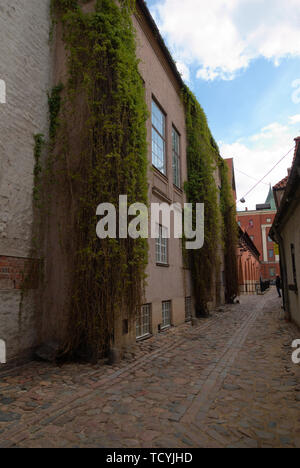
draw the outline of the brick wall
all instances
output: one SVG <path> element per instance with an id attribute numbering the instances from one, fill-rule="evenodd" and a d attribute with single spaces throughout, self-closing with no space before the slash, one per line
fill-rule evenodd
<path id="1" fill-rule="evenodd" d="M 26 282 L 26 289 L 36 289 L 38 286 L 38 277 L 39 261 L 37 260 L 14 257 L 0 256 L 0 290 L 18 290 L 22 289 L 22 285 Z"/>
<path id="2" fill-rule="evenodd" d="M 270 226 L 272 225 L 276 215 L 275 211 L 266 212 L 268 211 L 259 212 L 261 211 L 251 211 L 247 212 L 238 212 L 238 220 L 242 229 L 246 231 L 251 238 L 260 253 L 261 271 L 262 280 L 274 280 L 276 276 L 271 276 L 270 272 L 273 268 L 276 275 L 280 275 L 280 267 L 279 262 L 276 262 L 275 253 L 275 244 L 268 237 L 271 227 L 265 228 L 265 244 L 267 252 L 267 259 L 264 258 L 263 230 L 261 226 Z M 273 257 L 268 256 L 271 250 L 273 251 Z"/>

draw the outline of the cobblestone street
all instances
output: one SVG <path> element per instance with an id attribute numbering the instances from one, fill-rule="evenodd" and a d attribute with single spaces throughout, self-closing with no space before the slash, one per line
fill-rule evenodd
<path id="1" fill-rule="evenodd" d="M 195 327 L 187 324 L 140 343 L 136 357 L 117 366 L 100 365 L 96 366 L 66 365 L 61 368 L 41 363 L 33 363 L 8 375 L 0 375 L 0 447 L 78 447 L 133 448 L 250 447 L 300 447 L 300 365 L 292 364 L 292 341 L 300 337 L 300 330 L 280 319 L 281 309 L 277 294 L 273 291 L 263 296 L 242 297 L 240 305 L 226 307 Z"/>

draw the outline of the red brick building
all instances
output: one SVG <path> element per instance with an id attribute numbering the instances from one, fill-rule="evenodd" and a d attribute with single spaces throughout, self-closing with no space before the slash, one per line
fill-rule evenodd
<path id="1" fill-rule="evenodd" d="M 255 294 L 260 281 L 260 274 L 261 270 L 260 259 L 260 253 L 257 249 L 255 245 L 251 240 L 248 234 L 241 228 L 239 228 L 238 260 L 238 270 L 239 286 L 240 294 Z"/>
<path id="2" fill-rule="evenodd" d="M 252 294 L 256 293 L 256 288 L 260 281 L 261 270 L 260 261 L 260 252 L 248 234 L 246 229 L 239 228 L 239 236 L 237 252 L 237 263 L 239 287 L 240 294 Z M 234 199 L 236 201 L 237 197 L 236 192 L 236 186 L 234 166 L 234 162 L 233 158 L 225 159 L 228 166 L 229 181 L 231 186 Z"/>
<path id="3" fill-rule="evenodd" d="M 240 227 L 247 233 L 261 255 L 260 259 L 261 261 L 260 274 L 263 281 L 275 281 L 276 275 L 280 275 L 280 267 L 278 251 L 276 245 L 269 236 L 270 231 L 277 212 L 275 202 L 271 188 L 265 204 L 261 205 L 257 205 L 256 210 L 250 211 L 238 212 L 238 222 Z"/>

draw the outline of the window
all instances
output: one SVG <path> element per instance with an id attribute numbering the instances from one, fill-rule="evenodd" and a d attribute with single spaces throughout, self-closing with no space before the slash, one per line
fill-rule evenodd
<path id="1" fill-rule="evenodd" d="M 172 142 L 173 164 L 173 181 L 175 185 L 179 188 L 181 188 L 181 181 L 180 160 L 180 137 L 176 130 L 175 130 L 173 126 L 172 133 Z"/>
<path id="2" fill-rule="evenodd" d="M 192 298 L 190 297 L 186 297 L 185 300 L 185 319 L 186 321 L 190 321 L 192 318 Z"/>
<path id="3" fill-rule="evenodd" d="M 268 238 L 268 242 L 273 242 L 273 241 L 269 235 Z"/>
<path id="4" fill-rule="evenodd" d="M 275 268 L 270 268 L 270 275 L 271 277 L 275 277 Z"/>
<path id="5" fill-rule="evenodd" d="M 123 335 L 127 335 L 129 332 L 129 323 L 128 319 L 124 319 L 126 320 L 123 320 Z"/>
<path id="6" fill-rule="evenodd" d="M 253 243 L 254 239 L 254 236 L 250 236 L 250 238 L 252 241 Z"/>
<path id="7" fill-rule="evenodd" d="M 270 249 L 269 252 L 269 258 L 274 258 L 274 253 L 273 249 Z"/>
<path id="8" fill-rule="evenodd" d="M 294 244 L 291 244 L 291 250 L 292 260 L 293 276 L 294 284 L 296 289 L 296 293 L 298 291 L 297 280 L 296 260 L 295 257 L 295 248 Z"/>
<path id="9" fill-rule="evenodd" d="M 171 326 L 171 301 L 166 301 L 162 302 L 162 328 L 165 328 Z"/>
<path id="10" fill-rule="evenodd" d="M 151 334 L 151 304 L 145 304 L 147 305 L 143 305 L 140 311 L 137 316 L 136 325 L 136 337 L 137 339 L 142 338 L 150 334 Z"/>
<path id="11" fill-rule="evenodd" d="M 238 226 L 242 227 L 241 226 L 241 221 L 238 221 Z"/>
<path id="12" fill-rule="evenodd" d="M 168 263 L 168 238 L 167 240 L 168 234 L 168 230 L 160 225 L 159 226 L 159 236 L 156 240 L 156 261 L 158 264 L 162 264 L 167 265 Z"/>
<path id="13" fill-rule="evenodd" d="M 267 223 L 271 223 L 272 221 L 269 217 L 267 220 Z"/>
<path id="14" fill-rule="evenodd" d="M 166 174 L 165 153 L 166 153 L 165 132 L 165 116 L 154 101 L 152 101 L 152 163 L 158 170 L 164 174 Z"/>
<path id="15" fill-rule="evenodd" d="M 254 227 L 254 223 L 253 220 L 251 220 L 249 221 L 249 225 L 252 229 Z"/>

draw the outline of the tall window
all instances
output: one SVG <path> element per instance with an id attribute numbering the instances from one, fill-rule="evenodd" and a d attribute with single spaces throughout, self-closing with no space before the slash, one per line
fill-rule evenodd
<path id="1" fill-rule="evenodd" d="M 253 220 L 251 220 L 249 221 L 249 225 L 252 229 L 254 227 L 254 223 Z"/>
<path id="2" fill-rule="evenodd" d="M 162 327 L 165 328 L 171 326 L 171 301 L 164 301 L 162 304 Z"/>
<path id="3" fill-rule="evenodd" d="M 298 290 L 297 277 L 296 261 L 295 252 L 295 248 L 294 244 L 291 244 L 291 250 L 292 260 L 293 276 L 294 284 L 296 288 L 296 290 Z"/>
<path id="4" fill-rule="evenodd" d="M 274 252 L 271 248 L 269 251 L 269 258 L 274 258 Z"/>
<path id="5" fill-rule="evenodd" d="M 137 316 L 136 325 L 136 337 L 137 339 L 142 338 L 150 334 L 151 332 L 151 304 L 145 304 L 147 305 L 143 305 Z"/>
<path id="6" fill-rule="evenodd" d="M 275 277 L 275 269 L 274 268 L 270 268 L 270 275 L 271 277 Z"/>
<path id="7" fill-rule="evenodd" d="M 173 164 L 173 181 L 176 186 L 180 188 L 181 188 L 181 181 L 180 160 L 180 137 L 176 130 L 175 130 L 173 126 L 172 133 L 172 142 Z"/>
<path id="8" fill-rule="evenodd" d="M 160 225 L 159 226 L 159 236 L 156 240 L 156 262 L 158 263 L 167 265 L 168 263 L 168 241 L 167 237 L 168 231 L 167 229 Z"/>
<path id="9" fill-rule="evenodd" d="M 165 134 L 165 116 L 156 103 L 152 100 L 152 163 L 158 170 L 164 174 L 166 174 L 166 160 L 165 155 L 166 151 Z"/>

